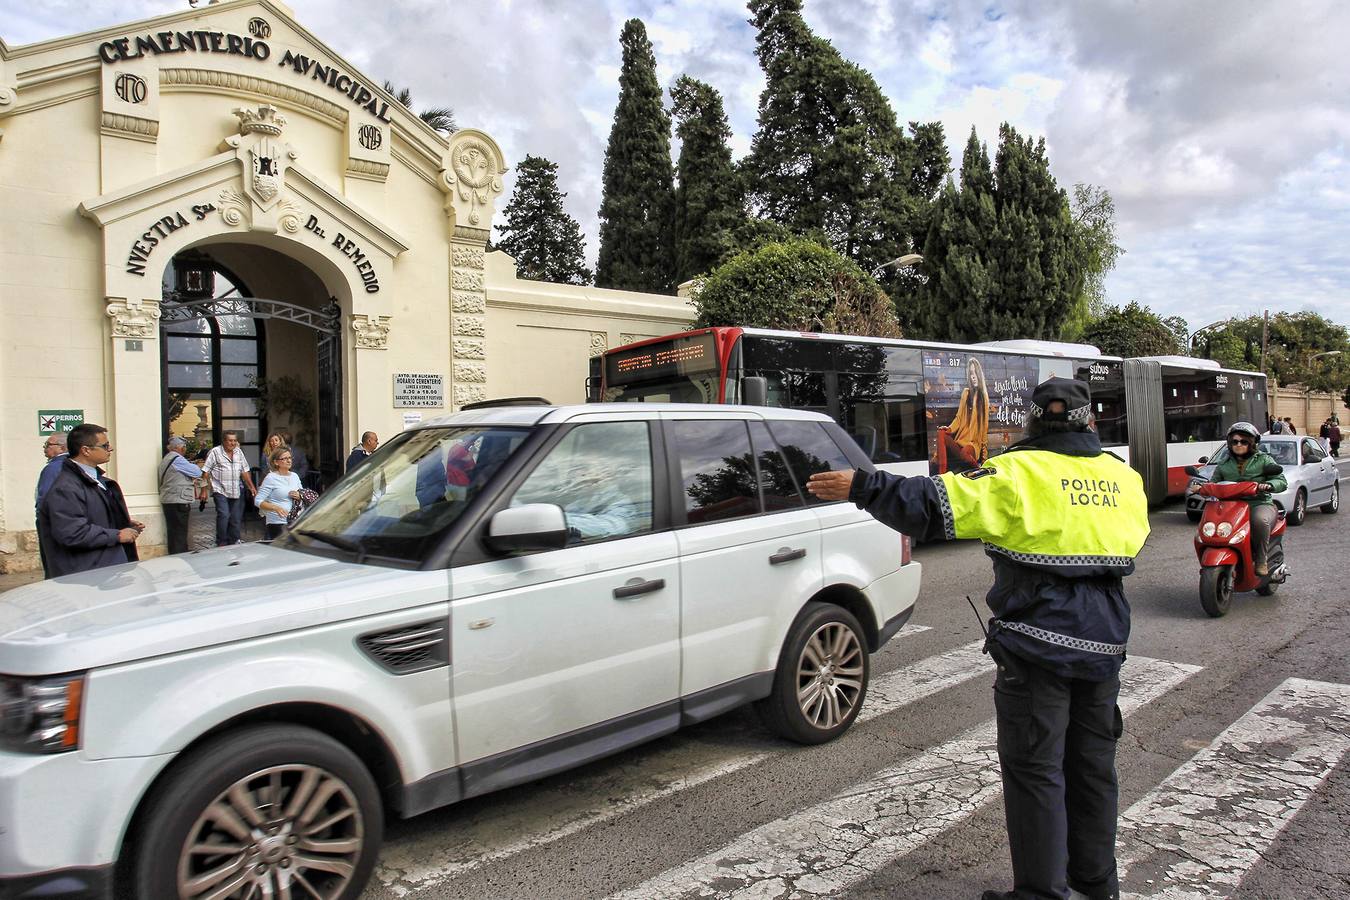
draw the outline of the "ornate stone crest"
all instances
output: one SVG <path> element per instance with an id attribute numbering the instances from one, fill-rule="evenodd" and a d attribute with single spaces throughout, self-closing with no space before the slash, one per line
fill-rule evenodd
<path id="1" fill-rule="evenodd" d="M 251 228 L 275 232 L 279 226 L 292 233 L 298 230 L 300 210 L 298 206 L 284 196 L 286 171 L 298 153 L 280 138 L 287 119 L 272 106 L 265 104 L 255 108 L 236 108 L 233 113 L 239 120 L 238 133 L 225 139 L 225 145 L 234 149 L 243 167 L 242 198 L 238 192 L 227 188 L 229 197 L 222 193 L 221 214 L 229 225 L 242 224 L 248 219 Z"/>
<path id="2" fill-rule="evenodd" d="M 356 346 L 361 349 L 387 350 L 390 325 L 390 316 L 370 316 L 363 314 L 356 314 L 351 317 L 350 327 L 354 333 Z"/>
<path id="3" fill-rule="evenodd" d="M 442 171 L 445 187 L 458 220 L 457 224 L 476 229 L 490 229 L 493 202 L 503 189 L 501 175 L 506 171 L 500 152 L 486 135 L 472 130 L 465 130 L 454 134 Z"/>

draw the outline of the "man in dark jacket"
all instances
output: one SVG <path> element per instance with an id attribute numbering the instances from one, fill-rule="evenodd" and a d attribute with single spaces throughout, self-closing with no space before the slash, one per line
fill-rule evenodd
<path id="1" fill-rule="evenodd" d="M 137 560 L 135 543 L 145 525 L 131 518 L 118 483 L 105 477 L 100 467 L 109 461 L 113 449 L 103 426 L 86 423 L 75 427 L 67 436 L 68 455 L 54 483 L 44 496 L 39 508 L 39 530 L 46 547 L 50 578 Z"/>
<path id="2" fill-rule="evenodd" d="M 1130 619 L 1122 584 L 1148 534 L 1147 501 L 1139 475 L 1116 457 L 1103 451 L 1092 426 L 1089 388 L 1084 382 L 1054 377 L 1038 386 L 1031 396 L 1026 438 L 976 470 L 927 478 L 905 478 L 884 473 L 827 472 L 811 476 L 808 489 L 823 500 L 851 500 L 890 527 L 925 540 L 980 538 L 993 562 L 995 580 L 986 600 L 993 613 L 986 648 L 997 664 L 995 707 L 1014 891 L 985 891 L 982 900 L 1063 900 L 1073 889 L 1094 900 L 1119 897 L 1114 849 L 1118 798 L 1114 759 L 1122 725 L 1117 700 Z"/>
<path id="3" fill-rule="evenodd" d="M 360 444 L 353 448 L 346 461 L 345 471 L 349 473 L 362 464 L 372 455 L 377 448 L 379 443 L 377 434 L 371 430 L 363 433 Z"/>

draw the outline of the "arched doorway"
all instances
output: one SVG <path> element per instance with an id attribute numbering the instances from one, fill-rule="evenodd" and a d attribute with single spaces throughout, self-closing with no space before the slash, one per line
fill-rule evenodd
<path id="1" fill-rule="evenodd" d="M 220 442 L 224 430 L 236 431 L 250 464 L 265 470 L 263 446 L 270 431 L 288 430 L 311 462 L 307 482 L 315 487 L 340 475 L 342 430 L 341 316 L 339 306 L 313 273 L 286 255 L 258 245 L 219 244 L 182 251 L 165 269 L 160 321 L 164 394 L 163 428 L 165 439 L 171 434 L 186 438 L 192 450 Z M 282 297 L 258 296 L 278 291 Z"/>

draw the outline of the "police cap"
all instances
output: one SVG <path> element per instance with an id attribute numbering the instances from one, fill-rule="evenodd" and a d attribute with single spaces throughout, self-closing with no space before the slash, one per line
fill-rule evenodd
<path id="1" fill-rule="evenodd" d="M 1048 422 L 1068 422 L 1085 425 L 1091 417 L 1090 392 L 1088 385 L 1084 382 L 1069 378 L 1053 377 L 1036 386 L 1032 394 L 1029 412 L 1030 416 Z M 1064 402 L 1065 411 L 1057 413 L 1047 412 L 1052 401 Z"/>

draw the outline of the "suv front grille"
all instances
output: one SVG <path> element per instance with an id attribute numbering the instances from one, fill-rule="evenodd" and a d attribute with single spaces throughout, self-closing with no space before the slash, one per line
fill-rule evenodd
<path id="1" fill-rule="evenodd" d="M 409 674 L 448 665 L 449 659 L 449 647 L 446 623 L 442 618 L 361 636 L 358 640 L 358 646 L 379 665 L 396 675 Z"/>

